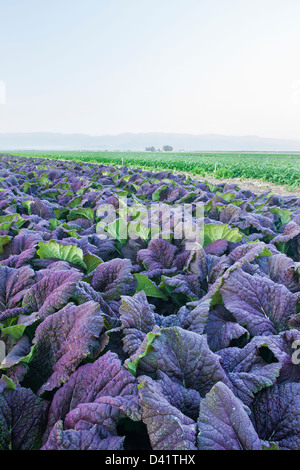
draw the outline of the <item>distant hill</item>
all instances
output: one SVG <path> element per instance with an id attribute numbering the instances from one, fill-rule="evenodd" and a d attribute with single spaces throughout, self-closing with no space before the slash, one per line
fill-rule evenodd
<path id="1" fill-rule="evenodd" d="M 39 133 L 0 133 L 0 151 L 25 150 L 86 150 L 101 151 L 105 150 L 112 151 L 144 151 L 146 147 L 155 147 L 156 150 L 162 149 L 164 145 L 169 145 L 173 147 L 174 151 L 183 151 L 187 152 L 200 151 L 222 151 L 226 152 L 235 151 L 253 152 L 257 151 L 270 152 L 300 152 L 300 141 L 265 138 L 254 136 L 230 136 L 210 134 L 200 135 L 168 133 L 125 133 L 117 135 L 89 136 L 91 135 L 77 134 Z"/>

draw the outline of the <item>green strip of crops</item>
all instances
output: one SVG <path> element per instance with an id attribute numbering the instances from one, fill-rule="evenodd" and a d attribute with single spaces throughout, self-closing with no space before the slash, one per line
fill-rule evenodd
<path id="1" fill-rule="evenodd" d="M 291 189 L 295 189 L 300 187 L 300 154 L 268 154 L 264 153 L 260 154 L 214 153 L 184 153 L 112 152 L 99 152 L 85 151 L 81 152 L 69 151 L 53 151 L 49 152 L 16 152 L 20 155 L 56 159 L 71 160 L 90 163 L 113 165 L 125 165 L 132 168 L 141 168 L 160 171 L 163 170 L 180 171 L 202 176 L 212 175 L 217 178 L 248 178 L 260 180 L 282 185 L 286 185 Z"/>

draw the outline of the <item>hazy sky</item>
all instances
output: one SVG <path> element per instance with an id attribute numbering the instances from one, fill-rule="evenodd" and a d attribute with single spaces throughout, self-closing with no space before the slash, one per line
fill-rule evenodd
<path id="1" fill-rule="evenodd" d="M 0 0 L 0 103 L 4 101 L 4 85 L 6 90 L 6 103 L 0 105 L 0 132 L 23 132 L 44 131 L 98 135 L 128 132 L 145 132 L 212 133 L 300 139 L 300 0 L 42 0 Z"/>

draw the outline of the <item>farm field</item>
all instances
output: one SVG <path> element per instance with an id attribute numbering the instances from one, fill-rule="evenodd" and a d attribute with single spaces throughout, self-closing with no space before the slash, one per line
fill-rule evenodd
<path id="1" fill-rule="evenodd" d="M 250 450 L 300 450 L 300 198 L 294 195 L 257 194 L 226 182 L 211 184 L 204 181 L 200 172 L 213 172 L 218 157 L 217 172 L 231 172 L 229 178 L 247 176 L 259 179 L 264 166 L 268 181 L 299 187 L 299 157 L 290 155 L 290 165 L 285 164 L 288 156 L 244 156 L 243 165 L 234 156 L 130 155 L 90 153 L 59 152 L 42 155 L 33 152 L 28 156 L 0 154 L 0 450 L 143 450 L 147 451 Z M 184 170 L 199 175 L 199 180 L 175 172 Z"/>
<path id="2" fill-rule="evenodd" d="M 241 180 L 253 179 L 278 185 L 284 185 L 289 191 L 300 189 L 300 154 L 257 154 L 217 153 L 197 154 L 165 152 L 161 153 L 139 152 L 141 153 L 129 152 L 73 152 L 63 151 L 61 152 L 28 152 L 22 153 L 22 155 L 44 157 L 55 159 L 61 158 L 86 162 L 114 165 L 125 165 L 131 168 L 143 168 L 158 171 L 168 170 L 171 171 L 179 171 L 200 177 L 212 176 L 217 179 L 229 179 L 238 178 Z"/>

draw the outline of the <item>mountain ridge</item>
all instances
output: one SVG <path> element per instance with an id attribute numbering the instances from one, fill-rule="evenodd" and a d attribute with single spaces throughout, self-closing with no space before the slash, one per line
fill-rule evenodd
<path id="1" fill-rule="evenodd" d="M 17 150 L 55 150 L 126 151 L 144 151 L 146 147 L 155 147 L 156 151 L 166 145 L 172 146 L 175 151 L 195 152 L 208 151 L 243 152 L 247 151 L 252 152 L 258 151 L 271 152 L 300 152 L 300 141 L 288 139 L 281 139 L 260 137 L 255 135 L 235 136 L 216 134 L 199 134 L 156 132 L 134 133 L 126 132 L 118 134 L 95 135 L 91 135 L 79 133 L 68 134 L 52 132 L 36 132 L 24 133 L 0 133 L 0 151 Z"/>

